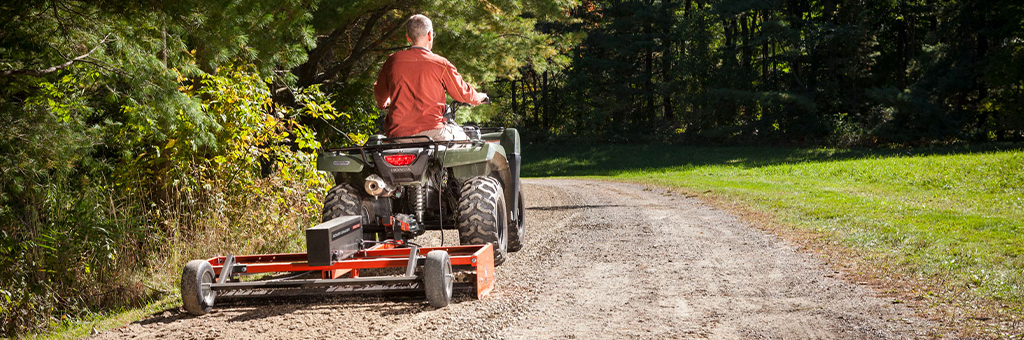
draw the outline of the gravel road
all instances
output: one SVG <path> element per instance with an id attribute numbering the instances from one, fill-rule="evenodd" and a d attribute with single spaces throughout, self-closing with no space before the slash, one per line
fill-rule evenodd
<path id="1" fill-rule="evenodd" d="M 527 203 L 528 242 L 525 249 L 512 255 L 498 270 L 495 291 L 486 299 L 476 300 L 467 295 L 456 295 L 451 306 L 435 310 L 419 297 L 320 297 L 273 301 L 218 302 L 212 314 L 193 318 L 179 309 L 164 311 L 142 321 L 93 336 L 98 339 L 153 338 L 182 339 L 240 338 L 245 339 L 356 339 L 376 337 L 419 339 L 480 339 L 491 338 L 538 339 L 707 338 L 719 339 L 754 338 L 902 339 L 928 337 L 934 326 L 903 305 L 876 296 L 869 288 L 850 283 L 813 256 L 796 250 L 795 246 L 743 223 L 731 214 L 711 207 L 694 198 L 633 184 L 581 180 L 534 179 L 524 180 Z M 438 231 L 417 240 L 426 246 L 441 244 Z M 458 240 L 455 231 L 445 232 L 447 246 Z"/>

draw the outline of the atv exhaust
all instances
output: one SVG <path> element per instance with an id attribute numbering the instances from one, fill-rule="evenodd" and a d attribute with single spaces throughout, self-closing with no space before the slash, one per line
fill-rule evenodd
<path id="1" fill-rule="evenodd" d="M 390 185 L 379 176 L 374 173 L 366 178 L 364 187 L 367 193 L 375 197 L 392 197 L 395 192 L 397 188 Z"/>

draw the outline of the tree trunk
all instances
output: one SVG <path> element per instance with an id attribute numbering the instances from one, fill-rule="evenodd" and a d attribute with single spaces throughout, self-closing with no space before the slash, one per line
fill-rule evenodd
<path id="1" fill-rule="evenodd" d="M 989 94 L 989 92 L 983 76 L 985 71 L 982 68 L 977 71 L 976 83 L 978 95 L 974 108 L 979 115 L 978 120 L 978 127 L 983 139 L 987 139 L 989 130 L 988 127 L 992 112 L 982 107 Z M 987 37 L 982 33 L 976 33 L 976 64 L 984 65 L 988 50 L 988 44 Z"/>
<path id="2" fill-rule="evenodd" d="M 665 124 L 670 124 L 674 117 L 672 101 L 674 78 L 672 74 L 672 65 L 674 61 L 674 43 L 672 31 L 674 20 L 672 19 L 674 6 L 671 6 L 671 1 L 666 1 L 662 3 L 663 7 L 663 15 L 666 20 L 662 28 L 662 40 L 664 44 L 663 48 L 661 80 L 664 89 L 662 92 L 662 108 L 663 112 L 662 119 Z M 687 0 L 687 8 L 689 2 Z"/>
<path id="3" fill-rule="evenodd" d="M 897 42 L 896 46 L 897 50 L 897 62 L 898 68 L 896 73 L 897 87 L 902 90 L 906 88 L 906 74 L 909 51 L 908 31 L 910 30 L 909 24 L 905 18 L 907 15 L 900 5 L 901 12 L 900 19 L 898 19 L 897 30 Z"/>
<path id="4" fill-rule="evenodd" d="M 530 83 L 530 95 L 532 103 L 533 109 L 533 120 L 534 124 L 540 124 L 540 102 L 538 99 L 537 87 L 538 88 L 537 76 L 536 72 L 531 70 L 530 73 L 531 82 Z"/>
<path id="5" fill-rule="evenodd" d="M 740 16 L 741 23 L 741 27 L 740 25 L 741 32 L 740 36 L 742 37 L 741 50 L 743 60 L 742 64 L 745 70 L 750 70 L 752 65 L 752 56 L 751 49 L 748 42 L 749 42 L 751 35 L 751 26 L 749 22 L 748 16 Z"/>
<path id="6" fill-rule="evenodd" d="M 512 116 L 517 118 L 519 117 L 518 112 L 517 100 L 516 93 L 517 82 L 515 79 L 511 79 L 510 82 L 511 105 Z"/>
<path id="7" fill-rule="evenodd" d="M 837 9 L 837 5 L 834 0 L 823 0 L 823 10 L 822 15 L 823 21 L 835 23 L 835 13 Z"/>
<path id="8" fill-rule="evenodd" d="M 542 85 L 543 97 L 542 108 L 542 112 L 543 126 L 545 130 L 550 129 L 550 117 L 551 113 L 549 109 L 549 103 L 551 102 L 549 85 L 548 76 L 549 71 L 545 70 L 543 74 Z"/>

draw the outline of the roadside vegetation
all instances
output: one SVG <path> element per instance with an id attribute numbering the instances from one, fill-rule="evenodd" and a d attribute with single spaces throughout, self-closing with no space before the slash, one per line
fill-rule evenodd
<path id="1" fill-rule="evenodd" d="M 933 315 L 948 323 L 979 321 L 984 334 L 1000 335 L 1001 327 L 1016 327 L 1016 333 L 1021 331 L 1019 323 L 1024 314 L 1024 162 L 1022 145 L 991 145 L 980 147 L 944 147 L 872 150 L 818 148 L 814 149 L 753 147 L 687 147 L 662 145 L 628 146 L 534 146 L 524 151 L 524 177 L 576 176 L 629 181 L 680 189 L 712 200 L 731 202 L 771 220 L 767 222 L 809 233 L 818 245 L 845 247 L 852 258 L 835 262 L 858 263 L 853 274 L 879 280 L 891 292 L 909 299 L 928 313 L 945 310 L 948 315 Z"/>

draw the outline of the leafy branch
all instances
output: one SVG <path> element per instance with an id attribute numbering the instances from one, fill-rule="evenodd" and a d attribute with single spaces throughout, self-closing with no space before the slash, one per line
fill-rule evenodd
<path id="1" fill-rule="evenodd" d="M 91 54 L 96 51 L 107 42 L 112 33 L 105 36 L 99 43 L 86 53 L 84 54 L 69 60 L 63 64 L 57 65 L 42 69 L 20 69 L 8 70 L 0 72 L 0 76 L 13 76 L 26 75 L 37 76 L 54 72 L 68 67 L 78 62 L 85 62 L 95 64 L 97 63 L 88 60 Z"/>

